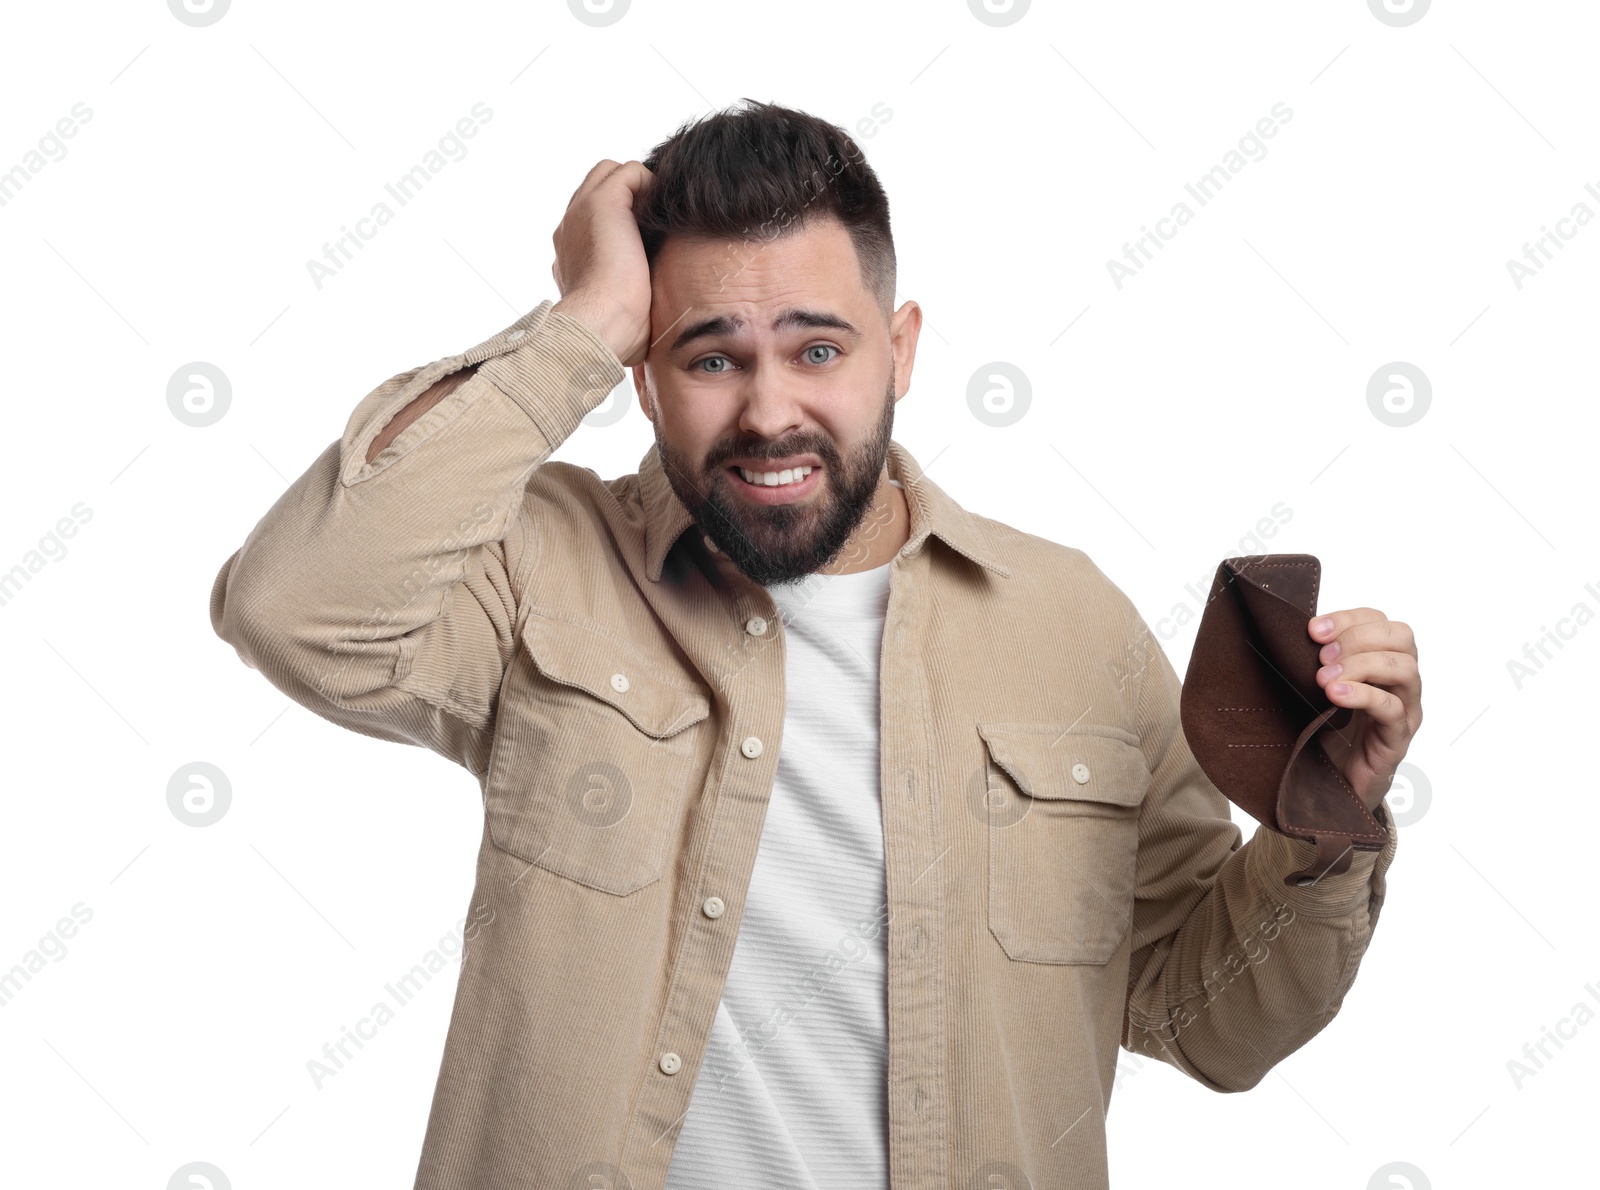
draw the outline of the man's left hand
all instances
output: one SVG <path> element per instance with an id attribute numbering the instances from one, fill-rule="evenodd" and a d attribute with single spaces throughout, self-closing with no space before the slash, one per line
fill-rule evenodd
<path id="1" fill-rule="evenodd" d="M 1317 681 L 1333 704 L 1355 710 L 1350 723 L 1340 731 L 1325 730 L 1319 737 L 1326 752 L 1370 811 L 1377 809 L 1422 720 L 1421 689 L 1415 640 L 1410 625 L 1388 619 L 1382 612 L 1364 607 L 1322 614 L 1310 620 L 1307 627 L 1312 639 L 1322 644 Z"/>

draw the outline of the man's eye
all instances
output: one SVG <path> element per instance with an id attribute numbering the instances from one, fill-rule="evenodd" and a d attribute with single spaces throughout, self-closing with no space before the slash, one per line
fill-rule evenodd
<path id="1" fill-rule="evenodd" d="M 694 366 L 698 367 L 703 364 L 716 364 L 720 363 L 725 365 L 729 362 L 726 357 L 718 356 L 713 356 L 696 362 Z M 708 373 L 713 374 L 719 373 L 726 368 L 723 367 L 705 369 Z"/>
<path id="2" fill-rule="evenodd" d="M 810 353 L 821 351 L 826 351 L 838 353 L 839 349 L 831 345 L 818 344 L 812 346 L 807 349 L 807 354 L 813 363 L 828 363 L 834 356 L 829 356 L 822 359 L 817 359 L 811 356 Z"/>

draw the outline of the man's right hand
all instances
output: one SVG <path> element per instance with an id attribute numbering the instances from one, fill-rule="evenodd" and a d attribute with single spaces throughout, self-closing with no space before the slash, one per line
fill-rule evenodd
<path id="1" fill-rule="evenodd" d="M 625 368 L 642 362 L 649 346 L 651 293 L 649 269 L 633 208 L 634 196 L 654 175 L 637 159 L 622 163 L 607 159 L 594 166 L 574 193 L 563 218 L 553 234 L 556 256 L 551 272 L 563 297 L 552 308 L 584 323 L 610 347 Z"/>

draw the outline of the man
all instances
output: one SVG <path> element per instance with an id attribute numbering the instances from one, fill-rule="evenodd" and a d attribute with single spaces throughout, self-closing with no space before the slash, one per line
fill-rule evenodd
<path id="1" fill-rule="evenodd" d="M 1104 1122 L 1119 1046 L 1166 1061 L 1215 1091 L 1245 1090 L 1337 1012 L 1376 923 L 1395 840 L 1382 798 L 1422 716 L 1410 629 L 1364 607 L 1309 621 L 1329 699 L 1356 712 L 1336 763 L 1391 836 L 1306 888 L 1283 883 L 1311 858 L 1312 845 L 1263 827 L 1246 842 L 1182 736 L 1178 678 L 1131 603 L 1085 554 L 962 510 L 890 436 L 894 406 L 909 390 L 922 312 L 912 300 L 894 308 L 894 256 L 884 191 L 843 131 L 791 109 L 753 103 L 682 128 L 643 161 L 600 161 L 577 189 L 553 238 L 560 296 L 473 349 L 393 377 L 360 402 L 336 441 L 271 509 L 217 576 L 210 609 L 215 630 L 291 698 L 351 730 L 437 750 L 481 779 L 486 812 L 472 912 L 483 925 L 464 963 L 416 1184 L 429 1190 L 583 1187 L 1104 1187 Z M 547 458 L 628 369 L 657 441 L 635 473 L 611 480 Z"/>

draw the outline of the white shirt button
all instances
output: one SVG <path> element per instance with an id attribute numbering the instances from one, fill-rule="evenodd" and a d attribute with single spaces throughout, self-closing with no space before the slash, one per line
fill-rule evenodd
<path id="1" fill-rule="evenodd" d="M 703 913 L 710 918 L 717 918 L 721 916 L 725 909 L 724 903 L 719 897 L 713 896 L 706 899 L 703 903 Z"/>
<path id="2" fill-rule="evenodd" d="M 767 622 L 762 616 L 753 616 L 746 623 L 746 631 L 753 636 L 760 636 L 764 635 L 767 629 Z"/>
<path id="3" fill-rule="evenodd" d="M 506 337 L 508 342 L 517 342 L 526 335 L 526 330 L 519 328 L 509 332 Z"/>
<path id="4" fill-rule="evenodd" d="M 1087 766 L 1080 762 L 1074 765 L 1071 770 L 1071 774 L 1074 780 L 1079 784 L 1086 784 L 1090 779 L 1090 771 Z"/>
<path id="5" fill-rule="evenodd" d="M 660 1057 L 659 1066 L 663 1072 L 670 1075 L 678 1072 L 682 1064 L 680 1056 L 672 1052 L 667 1052 Z"/>
<path id="6" fill-rule="evenodd" d="M 763 747 L 762 742 L 759 738 L 752 736 L 746 738 L 741 745 L 742 754 L 749 758 L 756 758 L 762 753 Z"/>
<path id="7" fill-rule="evenodd" d="M 628 691 L 630 684 L 628 679 L 623 673 L 614 673 L 610 679 L 610 683 L 614 690 L 620 693 Z"/>

